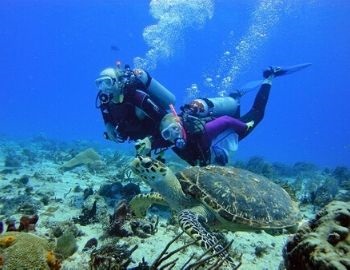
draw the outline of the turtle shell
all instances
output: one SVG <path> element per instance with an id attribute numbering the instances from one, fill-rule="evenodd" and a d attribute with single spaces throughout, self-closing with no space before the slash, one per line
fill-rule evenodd
<path id="1" fill-rule="evenodd" d="M 299 212 L 288 194 L 283 188 L 264 177 L 246 170 L 231 167 L 211 166 L 205 167 L 189 167 L 176 174 L 184 192 L 200 201 L 212 210 L 216 216 L 229 223 L 251 228 L 285 228 L 295 226 L 299 220 Z"/>

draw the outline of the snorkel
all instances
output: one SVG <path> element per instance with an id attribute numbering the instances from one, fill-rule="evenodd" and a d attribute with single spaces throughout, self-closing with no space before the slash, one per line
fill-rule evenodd
<path id="1" fill-rule="evenodd" d="M 169 106 L 170 110 L 176 121 L 178 123 L 181 128 L 181 132 L 182 138 L 176 138 L 174 142 L 176 147 L 180 149 L 183 149 L 185 147 L 187 138 L 185 129 L 184 129 L 180 119 L 173 105 L 174 104 L 169 104 Z"/>

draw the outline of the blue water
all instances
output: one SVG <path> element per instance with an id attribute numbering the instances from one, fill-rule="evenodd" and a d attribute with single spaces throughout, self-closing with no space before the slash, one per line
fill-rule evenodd
<path id="1" fill-rule="evenodd" d="M 271 161 L 278 161 L 291 163 L 303 160 L 326 166 L 350 165 L 350 111 L 349 100 L 350 42 L 349 27 L 350 1 L 300 1 L 238 1 L 232 0 L 210 1 L 153 1 L 151 14 L 149 1 L 47 1 L 3 0 L 0 5 L 0 76 L 1 80 L 0 133 L 11 138 L 32 136 L 42 133 L 51 138 L 68 140 L 83 139 L 103 140 L 102 133 L 104 129 L 100 113 L 94 106 L 96 92 L 94 81 L 100 70 L 108 66 L 113 66 L 116 60 L 131 64 L 137 56 L 145 60 L 151 75 L 176 94 L 179 107 L 188 97 L 187 88 L 194 83 L 198 85 L 201 95 L 212 95 L 220 90 L 228 91 L 250 81 L 260 79 L 262 70 L 269 65 L 291 65 L 311 61 L 313 66 L 298 73 L 275 79 L 265 117 L 259 127 L 240 144 L 237 158 L 245 158 L 255 155 L 262 156 Z M 252 103 L 256 90 L 245 96 L 242 101 L 242 112 L 247 111 Z M 217 88 L 207 88 L 204 82 L 206 78 L 214 78 L 220 75 L 215 81 Z M 144 37 L 143 32 L 149 25 L 154 25 L 151 32 Z M 221 79 L 229 75 L 232 81 L 226 86 Z"/>

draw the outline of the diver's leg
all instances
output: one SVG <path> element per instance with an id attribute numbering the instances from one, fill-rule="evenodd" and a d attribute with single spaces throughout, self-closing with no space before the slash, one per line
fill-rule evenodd
<path id="1" fill-rule="evenodd" d="M 205 129 L 206 135 L 208 140 L 211 141 L 224 131 L 228 129 L 232 129 L 240 136 L 241 136 L 246 133 L 247 127 L 246 123 L 245 123 L 238 119 L 226 115 L 217 118 L 205 124 Z"/>
<path id="2" fill-rule="evenodd" d="M 272 76 L 271 76 L 266 79 L 263 82 L 255 98 L 252 108 L 244 115 L 240 118 L 240 120 L 246 123 L 251 122 L 249 121 L 254 121 L 254 125 L 246 131 L 243 135 L 239 137 L 240 141 L 242 139 L 252 132 L 252 131 L 260 122 L 263 118 L 265 113 L 265 109 L 267 104 L 270 92 L 272 80 Z"/>

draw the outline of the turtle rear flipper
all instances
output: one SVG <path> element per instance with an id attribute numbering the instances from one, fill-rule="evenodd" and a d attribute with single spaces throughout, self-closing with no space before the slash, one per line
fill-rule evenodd
<path id="1" fill-rule="evenodd" d="M 228 253 L 221 244 L 216 236 L 211 232 L 206 229 L 201 222 L 201 217 L 204 221 L 205 218 L 198 215 L 187 209 L 180 212 L 179 217 L 179 222 L 181 227 L 189 236 L 198 241 L 201 246 L 206 249 L 211 249 L 214 253 L 218 253 L 220 257 L 225 259 L 229 264 L 233 265 L 233 260 Z"/>

